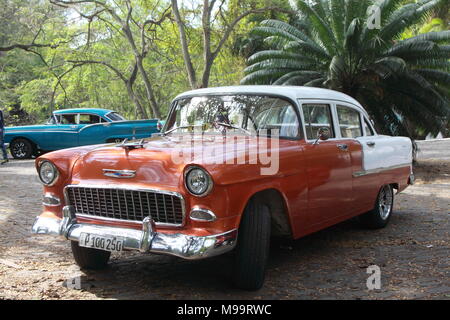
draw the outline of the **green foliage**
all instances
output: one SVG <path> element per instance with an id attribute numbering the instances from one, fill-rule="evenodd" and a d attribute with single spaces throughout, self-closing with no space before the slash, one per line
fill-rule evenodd
<path id="1" fill-rule="evenodd" d="M 316 86 L 329 88 L 349 94 L 362 102 L 383 133 L 400 134 L 415 137 L 424 136 L 429 132 L 436 133 L 442 130 L 449 118 L 450 112 L 449 100 L 450 96 L 450 31 L 434 31 L 436 26 L 430 26 L 426 24 L 432 12 L 442 3 L 438 0 L 423 0 L 407 4 L 400 0 L 341 0 L 319 0 L 315 1 L 296 1 L 299 16 L 289 23 L 271 19 L 263 21 L 252 30 L 252 34 L 264 37 L 265 48 L 249 57 L 242 84 L 270 84 Z M 379 5 L 381 23 L 380 28 L 371 28 L 367 22 L 369 5 Z M 404 32 L 418 26 L 427 33 L 403 39 Z"/>
<path id="2" fill-rule="evenodd" d="M 369 30 L 365 24 L 367 6 L 374 2 L 367 0 L 330 0 L 300 1 L 297 7 L 300 16 L 293 16 L 286 11 L 291 9 L 289 0 L 228 0 L 223 3 L 216 0 L 211 25 L 211 48 L 216 47 L 228 23 L 247 10 L 266 7 L 284 8 L 248 15 L 239 22 L 212 65 L 209 86 L 238 84 L 243 77 L 243 82 L 322 86 L 344 91 L 353 95 L 364 103 L 385 132 L 426 132 L 432 126 L 436 131 L 448 107 L 448 61 L 449 53 L 448 16 L 449 4 L 445 0 L 443 5 L 431 0 L 379 0 L 382 7 L 382 30 Z M 98 107 L 116 110 L 131 119 L 140 117 L 136 104 L 131 98 L 124 81 L 110 68 L 102 64 L 89 64 L 77 65 L 72 61 L 91 60 L 104 62 L 115 68 L 127 79 L 132 75 L 135 57 L 121 25 L 107 12 L 102 12 L 91 19 L 81 18 L 75 9 L 56 6 L 45 0 L 0 0 L 0 48 L 17 44 L 46 44 L 46 46 L 0 52 L 0 107 L 6 110 L 8 124 L 24 124 L 44 121 L 53 109 L 80 107 Z M 156 100 L 163 117 L 167 114 L 171 101 L 177 94 L 190 89 L 185 65 L 180 47 L 179 31 L 173 20 L 167 19 L 160 25 L 146 29 L 144 34 L 148 39 L 149 50 L 142 62 L 152 84 Z M 189 49 L 195 71 L 200 75 L 204 65 L 203 38 L 201 21 L 202 3 L 195 0 L 179 1 L 189 43 Z M 142 50 L 140 25 L 147 19 L 158 19 L 171 4 L 168 0 L 138 0 L 130 2 L 133 7 L 130 28 L 138 50 Z M 138 101 L 149 115 L 151 110 L 142 75 L 138 73 L 132 87 Z M 126 18 L 127 0 L 108 1 L 122 20 Z M 91 3 L 76 7 L 86 16 L 95 14 L 100 7 Z M 246 61 L 248 57 L 249 65 L 244 74 Z"/>

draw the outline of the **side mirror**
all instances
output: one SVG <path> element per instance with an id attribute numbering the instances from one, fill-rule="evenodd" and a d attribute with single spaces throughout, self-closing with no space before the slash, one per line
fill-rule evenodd
<path id="1" fill-rule="evenodd" d="M 318 144 L 319 139 L 320 140 L 324 141 L 329 139 L 331 135 L 330 133 L 330 129 L 326 127 L 320 127 L 317 133 L 317 139 L 314 143 L 314 144 Z"/>

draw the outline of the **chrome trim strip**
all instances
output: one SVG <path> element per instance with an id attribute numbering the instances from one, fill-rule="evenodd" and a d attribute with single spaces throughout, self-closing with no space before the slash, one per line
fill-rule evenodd
<path id="1" fill-rule="evenodd" d="M 396 165 L 392 166 L 379 168 L 367 170 L 364 170 L 356 172 L 353 173 L 353 177 L 358 177 L 367 175 L 372 174 L 380 173 L 382 172 L 400 168 L 410 167 L 412 165 L 410 164 L 399 164 L 401 165 Z"/>
<path id="2" fill-rule="evenodd" d="M 69 205 L 69 201 L 67 189 L 71 187 L 86 188 L 102 189 L 123 190 L 149 192 L 164 194 L 178 197 L 181 201 L 182 213 L 182 224 L 171 224 L 155 222 L 156 226 L 165 227 L 182 227 L 185 225 L 186 215 L 186 210 L 184 197 L 180 193 L 172 191 L 162 190 L 150 188 L 144 188 L 138 187 L 131 185 L 123 185 L 125 184 L 117 185 L 106 185 L 75 184 L 64 186 L 64 193 L 65 201 L 66 205 Z M 108 221 L 127 222 L 131 222 L 142 223 L 142 221 L 130 220 L 126 220 L 116 219 L 114 220 L 110 220 Z M 96 218 L 103 218 L 98 216 L 97 216 L 91 216 Z M 114 219 L 112 218 L 105 218 L 108 219 Z M 80 215 L 77 212 L 76 215 Z M 90 217 L 91 215 L 85 215 Z"/>
<path id="3" fill-rule="evenodd" d="M 104 217 L 85 214 L 82 214 L 76 213 L 76 217 L 79 217 L 93 220 L 110 222 L 125 223 L 129 223 L 138 225 L 142 225 L 144 221 L 130 220 L 125 220 L 113 218 Z M 174 224 L 155 222 L 155 225 L 159 227 L 165 228 L 166 227 L 174 227 L 178 228 L 184 225 Z"/>
<path id="4" fill-rule="evenodd" d="M 7 132 L 5 129 L 5 133 L 22 133 L 39 132 L 43 132 L 62 133 L 78 133 L 78 131 L 73 131 L 75 130 L 70 131 L 68 130 L 54 130 L 36 129 L 30 129 L 26 130 L 20 129 L 9 129 Z"/>
<path id="5" fill-rule="evenodd" d="M 238 229 L 233 229 L 223 233 L 204 236 L 194 236 L 180 233 L 174 234 L 156 233 L 151 219 L 146 219 L 143 223 L 142 230 L 89 224 L 78 223 L 74 216 L 73 207 L 65 206 L 63 212 L 64 216 L 62 220 L 46 217 L 37 217 L 32 227 L 32 233 L 60 236 L 68 240 L 79 241 L 82 232 L 102 236 L 116 236 L 124 238 L 124 249 L 129 250 L 137 250 L 143 253 L 155 253 L 176 256 L 184 259 L 193 260 L 207 258 L 225 253 L 233 249 L 237 243 Z"/>
<path id="6" fill-rule="evenodd" d="M 104 175 L 110 177 L 121 179 L 123 179 L 132 178 L 136 176 L 136 170 L 124 170 L 106 169 L 102 169 Z M 123 174 L 124 174 L 124 176 L 120 175 Z"/>
<path id="7" fill-rule="evenodd" d="M 106 217 L 98 216 L 91 215 L 85 214 L 76 213 L 76 216 L 79 217 L 94 220 L 110 222 L 118 222 L 125 223 L 123 222 L 129 223 L 141 225 L 143 223 L 142 221 L 130 220 L 124 220 Z"/>

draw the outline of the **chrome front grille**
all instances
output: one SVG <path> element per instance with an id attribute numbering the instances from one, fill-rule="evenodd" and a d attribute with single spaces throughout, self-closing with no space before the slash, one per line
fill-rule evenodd
<path id="1" fill-rule="evenodd" d="M 142 222 L 145 217 L 149 216 L 158 224 L 182 225 L 184 216 L 184 204 L 182 196 L 176 193 L 152 190 L 119 188 L 109 188 L 85 186 L 66 186 L 66 198 L 70 205 L 74 206 L 76 214 L 81 215 L 86 215 L 110 219 Z"/>

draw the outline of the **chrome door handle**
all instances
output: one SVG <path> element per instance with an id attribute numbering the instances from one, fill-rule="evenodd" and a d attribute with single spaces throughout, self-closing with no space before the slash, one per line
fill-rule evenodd
<path id="1" fill-rule="evenodd" d="M 370 141 L 366 143 L 369 147 L 374 147 L 376 143 L 372 141 Z"/>
<path id="2" fill-rule="evenodd" d="M 348 145 L 346 144 L 337 144 L 337 146 L 340 150 L 347 151 L 348 149 Z"/>

